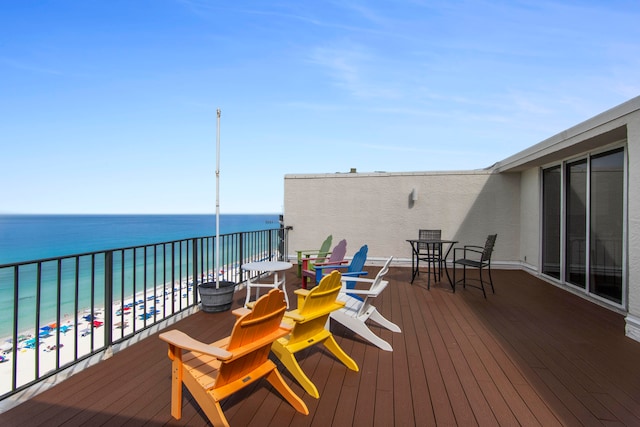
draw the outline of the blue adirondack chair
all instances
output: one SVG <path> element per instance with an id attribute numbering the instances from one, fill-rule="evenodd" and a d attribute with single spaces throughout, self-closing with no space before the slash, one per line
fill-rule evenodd
<path id="1" fill-rule="evenodd" d="M 343 278 L 348 277 L 358 277 L 369 274 L 363 269 L 367 258 L 368 249 L 368 245 L 363 245 L 353 257 L 350 264 L 336 265 L 316 265 L 315 269 L 316 273 L 316 283 L 319 283 L 323 276 L 332 271 L 337 270 L 341 272 Z M 354 289 L 356 282 L 354 281 L 347 281 L 346 284 L 347 289 Z M 352 295 L 354 298 L 362 299 L 356 295 Z"/>

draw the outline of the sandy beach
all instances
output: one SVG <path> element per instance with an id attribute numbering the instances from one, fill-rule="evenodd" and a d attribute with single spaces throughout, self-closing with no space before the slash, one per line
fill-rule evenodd
<path id="1" fill-rule="evenodd" d="M 16 383 L 18 387 L 35 379 L 36 349 L 36 335 L 40 336 L 37 347 L 39 356 L 39 374 L 43 375 L 59 366 L 63 366 L 75 360 L 91 353 L 93 349 L 100 349 L 104 344 L 105 333 L 104 318 L 104 308 L 99 308 L 92 313 L 88 310 L 77 313 L 77 321 L 69 317 L 59 325 L 50 323 L 41 328 L 38 334 L 34 330 L 21 332 L 16 354 L 17 372 Z M 118 302 L 112 307 L 113 328 L 112 333 L 113 340 L 118 340 L 174 314 L 194 303 L 194 293 L 193 280 L 189 279 L 175 285 L 169 283 L 125 299 L 122 303 Z M 11 391 L 13 356 L 12 344 L 10 338 L 4 338 L 0 343 L 0 355 L 6 359 L 0 364 L 0 394 Z M 237 281 L 239 271 L 235 269 L 224 276 L 226 280 Z M 204 281 L 213 280 L 213 274 L 209 274 Z"/>

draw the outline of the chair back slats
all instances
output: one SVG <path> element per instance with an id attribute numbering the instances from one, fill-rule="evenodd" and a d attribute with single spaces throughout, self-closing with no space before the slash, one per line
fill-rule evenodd
<path id="1" fill-rule="evenodd" d="M 316 263 L 318 268 L 323 265 L 339 265 L 343 263 L 346 252 L 347 244 L 346 239 L 343 239 L 333 248 L 328 257 L 321 260 L 301 259 L 302 265 L 300 271 L 302 278 L 302 288 L 306 289 L 310 278 L 318 280 L 318 276 L 322 276 L 322 272 L 317 272 Z"/>
<path id="2" fill-rule="evenodd" d="M 329 235 L 322 244 L 317 254 L 313 256 L 314 260 L 312 261 L 308 261 L 308 268 L 313 270 L 315 263 L 321 263 L 325 262 L 327 258 L 330 254 L 329 252 L 331 247 L 332 241 L 332 235 Z"/>
<path id="3" fill-rule="evenodd" d="M 364 271 L 364 268 L 366 261 L 368 253 L 368 245 L 363 245 L 359 250 L 354 256 L 352 260 L 347 269 L 347 273 L 355 273 Z M 347 281 L 346 283 L 348 289 L 353 289 L 357 283 L 355 281 Z M 359 299 L 363 299 L 359 296 L 355 297 Z M 351 276 L 354 277 L 354 275 Z"/>
<path id="4" fill-rule="evenodd" d="M 334 247 L 330 255 L 326 260 L 326 264 L 330 264 L 339 263 L 343 261 L 346 254 L 347 244 L 346 239 L 343 239 Z"/>
<path id="5" fill-rule="evenodd" d="M 354 256 L 346 272 L 356 272 L 363 271 L 366 261 L 368 253 L 368 245 L 363 245 L 359 250 Z"/>
<path id="6" fill-rule="evenodd" d="M 497 234 L 493 234 L 488 236 L 483 249 L 481 262 L 486 262 L 490 261 L 497 236 Z"/>
<path id="7" fill-rule="evenodd" d="M 278 290 L 279 292 L 269 293 L 269 298 L 259 299 L 255 304 L 252 310 L 238 319 L 235 324 L 231 334 L 227 350 L 231 351 L 246 344 L 254 341 L 279 329 L 286 306 L 282 291 Z"/>
<path id="8" fill-rule="evenodd" d="M 318 258 L 325 258 L 327 255 L 331 247 L 332 241 L 332 235 L 329 235 L 322 244 L 318 252 Z"/>
<path id="9" fill-rule="evenodd" d="M 313 288 L 305 298 L 303 303 L 298 309 L 298 313 L 307 319 L 301 322 L 296 322 L 289 336 L 289 344 L 293 345 L 297 343 L 306 343 L 310 338 L 318 339 L 319 335 L 324 333 L 326 321 L 331 311 L 336 310 L 345 303 L 336 301 L 341 288 L 341 275 L 339 271 L 334 271 L 323 277 L 319 285 Z"/>
<path id="10" fill-rule="evenodd" d="M 419 240 L 441 240 L 441 230 L 437 229 L 419 229 Z M 418 251 L 429 251 L 428 245 L 423 243 L 418 243 Z"/>
<path id="11" fill-rule="evenodd" d="M 229 339 L 229 343 L 226 349 L 231 352 L 245 346 L 253 344 L 257 347 L 245 355 L 223 363 L 220 367 L 215 387 L 217 388 L 233 382 L 252 371 L 256 367 L 267 360 L 273 340 L 267 340 L 260 346 L 257 342 L 274 334 L 284 335 L 280 326 L 286 309 L 283 291 L 276 289 L 270 291 L 268 295 L 257 300 L 252 310 L 238 319 L 235 324 Z"/>
<path id="12" fill-rule="evenodd" d="M 306 265 L 307 263 L 307 269 L 313 270 L 316 263 L 324 263 L 328 258 L 326 257 L 330 256 L 330 251 L 332 240 L 332 235 L 329 235 L 322 244 L 317 254 L 312 254 L 312 260 L 307 260 Z"/>
<path id="13" fill-rule="evenodd" d="M 393 259 L 393 255 L 387 260 L 374 279 L 371 285 L 370 290 L 376 292 L 376 296 L 380 287 L 380 291 L 386 287 L 386 283 L 383 283 L 383 278 L 387 273 L 389 269 L 389 266 Z"/>
<path id="14" fill-rule="evenodd" d="M 334 303 L 341 288 L 341 275 L 339 271 L 334 271 L 327 275 L 320 281 L 319 285 L 312 289 L 309 293 L 301 307 L 298 308 L 300 315 L 305 316 L 312 314 L 318 311 L 326 310 L 327 306 L 330 306 Z"/>

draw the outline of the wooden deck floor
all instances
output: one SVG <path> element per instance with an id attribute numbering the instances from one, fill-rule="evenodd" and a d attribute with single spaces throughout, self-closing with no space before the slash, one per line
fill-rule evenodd
<path id="1" fill-rule="evenodd" d="M 227 399 L 222 407 L 232 425 L 350 426 L 509 425 L 640 425 L 640 344 L 624 336 L 624 317 L 561 290 L 520 271 L 494 271 L 496 293 L 484 300 L 477 289 L 458 290 L 455 294 L 443 283 L 426 290 L 426 275 L 422 275 L 411 286 L 409 268 L 392 268 L 387 276 L 391 282 L 377 303 L 379 310 L 403 329 L 400 335 L 372 328 L 393 344 L 394 352 L 381 351 L 338 325 L 332 326 L 340 344 L 360 366 L 360 372 L 351 372 L 318 347 L 299 354 L 302 367 L 319 389 L 320 399 L 309 397 L 278 363 L 286 380 L 309 406 L 309 416 L 298 414 L 263 381 Z M 149 426 L 208 425 L 206 418 L 186 392 L 182 420 L 174 420 L 170 414 L 170 367 L 166 345 L 155 334 L 1 415 L 1 426 L 83 426 L 88 425 Z M 213 314 L 200 312 L 172 325 L 204 341 L 213 341 L 229 334 L 234 318 L 229 312 Z M 286 276 L 290 295 L 298 283 L 293 269 Z M 239 306 L 244 299 L 244 290 L 236 294 L 234 306 Z"/>

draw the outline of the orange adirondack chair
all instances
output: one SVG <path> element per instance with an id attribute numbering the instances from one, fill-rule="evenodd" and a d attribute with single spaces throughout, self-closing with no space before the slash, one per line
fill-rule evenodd
<path id="1" fill-rule="evenodd" d="M 285 321 L 289 321 L 294 325 L 288 337 L 280 338 L 273 343 L 272 350 L 288 370 L 306 391 L 315 398 L 319 398 L 318 390 L 313 383 L 302 370 L 295 357 L 295 353 L 317 344 L 321 343 L 344 364 L 350 369 L 357 372 L 359 369 L 355 361 L 349 356 L 344 351 L 338 344 L 329 330 L 325 328 L 330 313 L 343 307 L 345 303 L 336 300 L 341 289 L 341 275 L 339 271 L 334 271 L 322 279 L 319 285 L 310 290 L 299 289 L 294 292 L 298 295 L 298 309 L 285 313 Z"/>
<path id="2" fill-rule="evenodd" d="M 268 358 L 272 343 L 290 332 L 290 328 L 281 323 L 286 307 L 282 291 L 278 289 L 274 289 L 256 301 L 252 310 L 241 308 L 233 311 L 238 318 L 230 336 L 209 345 L 196 340 L 176 329 L 160 334 L 159 338 L 169 343 L 169 357 L 172 361 L 171 415 L 180 420 L 182 408 L 182 384 L 183 382 L 213 425 L 229 425 L 221 409 L 220 401 L 263 377 L 299 412 L 308 415 L 309 411 L 302 399 L 296 395 L 284 381 L 275 364 Z"/>

